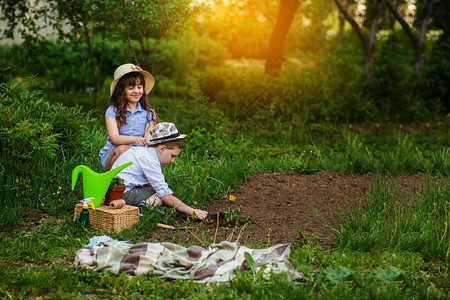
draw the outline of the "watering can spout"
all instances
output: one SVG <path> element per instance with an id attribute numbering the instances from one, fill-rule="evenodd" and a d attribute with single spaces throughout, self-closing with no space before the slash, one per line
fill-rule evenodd
<path id="1" fill-rule="evenodd" d="M 133 163 L 131 161 L 104 173 L 98 173 L 92 170 L 88 167 L 84 165 L 77 165 L 72 172 L 72 190 L 74 190 L 77 180 L 79 173 L 83 174 L 82 175 L 83 185 L 83 197 L 86 198 L 90 197 L 94 197 L 93 203 L 96 207 L 100 206 L 104 198 L 109 187 L 110 183 L 115 176 L 121 171 Z"/>

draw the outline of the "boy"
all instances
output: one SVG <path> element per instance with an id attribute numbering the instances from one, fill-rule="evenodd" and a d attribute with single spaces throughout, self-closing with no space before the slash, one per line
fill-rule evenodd
<path id="1" fill-rule="evenodd" d="M 118 175 L 123 179 L 126 186 L 124 197 L 126 204 L 136 206 L 144 205 L 159 206 L 164 204 L 170 207 L 174 207 L 179 211 L 190 215 L 194 214 L 201 220 L 207 217 L 208 213 L 207 211 L 192 208 L 174 196 L 172 191 L 168 186 L 162 173 L 162 167 L 173 162 L 184 147 L 183 140 L 186 134 L 179 134 L 177 129 L 173 123 L 167 122 L 157 123 L 151 131 L 151 137 L 146 147 L 132 147 L 121 155 L 114 163 L 112 169 L 132 160 L 133 164 L 121 171 Z"/>

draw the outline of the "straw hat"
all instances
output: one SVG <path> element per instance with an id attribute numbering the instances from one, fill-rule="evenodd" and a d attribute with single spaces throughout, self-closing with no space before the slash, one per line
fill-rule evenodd
<path id="1" fill-rule="evenodd" d="M 148 95 L 149 93 L 153 87 L 155 82 L 154 78 L 150 73 L 135 65 L 130 63 L 128 63 L 120 66 L 115 70 L 114 75 L 114 79 L 110 86 L 110 95 L 111 97 L 113 93 L 117 84 L 121 77 L 128 73 L 135 72 L 141 73 L 143 75 L 145 82 L 145 91 Z"/>
<path id="2" fill-rule="evenodd" d="M 174 140 L 181 139 L 185 138 L 186 134 L 180 134 L 174 124 L 169 122 L 163 122 L 156 124 L 154 128 L 150 131 L 151 137 L 147 145 L 151 146 L 163 143 Z"/>

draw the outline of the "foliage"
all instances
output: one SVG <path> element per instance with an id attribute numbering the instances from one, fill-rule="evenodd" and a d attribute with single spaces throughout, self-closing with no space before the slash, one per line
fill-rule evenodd
<path id="1" fill-rule="evenodd" d="M 429 55 L 428 63 L 424 66 L 423 75 L 418 92 L 426 100 L 426 106 L 437 111 L 445 115 L 450 113 L 450 89 L 445 82 L 450 82 L 450 39 L 446 39 L 438 42 Z"/>
<path id="2" fill-rule="evenodd" d="M 262 73 L 260 65 L 249 63 L 234 66 L 218 67 L 208 67 L 199 76 L 199 88 L 204 95 L 230 118 L 246 119 L 273 120 L 275 116 L 285 121 L 299 118 L 307 122 L 347 122 L 386 121 L 391 120 L 404 122 L 432 120 L 447 110 L 447 89 L 443 80 L 446 76 L 444 69 L 433 64 L 433 70 L 438 71 L 440 75 L 431 74 L 431 65 L 427 67 L 425 73 L 420 75 L 410 73 L 409 61 L 398 53 L 404 53 L 408 49 L 397 45 L 384 46 L 383 51 L 374 56 L 379 63 L 374 65 L 373 72 L 368 75 L 358 73 L 359 66 L 353 59 L 356 50 L 353 46 L 340 48 L 323 55 L 318 66 L 312 67 L 302 65 L 298 63 L 286 63 L 280 77 L 270 77 Z M 441 59 L 444 66 L 446 61 L 444 54 Z"/>
<path id="3" fill-rule="evenodd" d="M 154 73 L 153 67 L 155 61 L 155 57 L 159 41 L 166 36 L 169 31 L 175 32 L 180 31 L 186 27 L 189 19 L 194 12 L 190 5 L 190 0 L 166 1 L 143 0 L 135 2 L 131 1 L 123 2 L 122 7 L 117 8 L 121 15 L 122 24 L 118 28 L 122 33 L 126 33 L 130 49 L 134 55 L 136 64 L 140 65 L 141 57 L 142 54 L 151 55 L 151 73 Z M 131 43 L 131 38 L 138 41 L 140 46 L 140 53 L 137 57 Z M 147 39 L 153 39 L 157 41 L 153 48 L 146 48 L 144 41 Z"/>
<path id="4" fill-rule="evenodd" d="M 152 74 L 157 48 L 156 44 L 153 50 L 145 49 L 144 38 L 154 38 L 159 42 L 170 30 L 174 31 L 182 29 L 193 12 L 193 8 L 189 6 L 191 0 L 177 1 L 126 1 L 92 0 L 86 1 L 72 0 L 68 1 L 54 0 L 42 4 L 37 1 L 31 5 L 21 5 L 5 1 L 0 1 L 0 6 L 5 13 L 1 18 L 8 21 L 5 31 L 12 39 L 14 30 L 18 25 L 22 25 L 21 33 L 26 42 L 24 44 L 31 48 L 38 41 L 46 38 L 41 35 L 37 20 L 42 20 L 45 26 L 50 27 L 57 31 L 59 41 L 69 42 L 73 44 L 84 40 L 88 50 L 88 65 L 90 73 L 93 100 L 91 107 L 95 109 L 97 105 L 97 94 L 100 88 L 105 46 L 107 36 L 125 37 L 130 53 L 133 57 L 136 64 L 140 66 L 141 52 L 137 58 L 131 38 L 138 41 L 140 50 L 148 55 L 153 54 L 151 68 Z"/>
<path id="5" fill-rule="evenodd" d="M 112 180 L 110 184 L 110 187 L 115 186 L 120 186 L 124 185 L 124 180 L 121 178 L 117 176 L 115 176 Z"/>
<path id="6" fill-rule="evenodd" d="M 40 207 L 46 209 L 53 210 L 52 206 L 61 202 L 60 190 L 69 183 L 69 174 L 60 174 L 61 171 L 74 166 L 81 156 L 92 157 L 91 137 L 89 132 L 93 124 L 89 114 L 83 114 L 79 107 L 69 108 L 59 104 L 51 104 L 43 98 L 40 93 L 36 91 L 20 90 L 19 84 L 8 83 L 0 85 L 0 109 L 3 117 L 0 122 L 1 152 L 1 163 L 0 174 L 2 181 L 1 189 L 5 205 L 20 211 L 21 207 L 34 208 Z M 2 229 L 8 226 L 14 226 L 14 222 L 9 223 L 6 218 L 14 218 L 14 214 L 1 214 Z"/>
<path id="7" fill-rule="evenodd" d="M 330 20 L 330 15 L 334 14 L 335 5 L 333 1 L 325 0 L 315 1 L 301 1 L 294 21 L 290 28 L 286 43 L 286 53 L 303 53 L 304 56 L 306 53 L 313 54 L 320 53 L 324 49 L 327 42 L 327 32 L 333 29 L 333 24 Z"/>
<path id="8" fill-rule="evenodd" d="M 152 92 L 159 96 L 182 97 L 195 94 L 197 74 L 205 69 L 209 65 L 222 65 L 229 56 L 225 48 L 214 40 L 204 35 L 198 36 L 194 31 L 180 36 L 174 37 L 168 37 L 160 41 L 152 39 L 147 39 L 143 42 L 146 48 L 158 47 L 157 61 L 154 67 L 154 73 L 157 84 Z M 150 57 L 142 59 L 142 65 L 151 66 L 153 63 Z"/>

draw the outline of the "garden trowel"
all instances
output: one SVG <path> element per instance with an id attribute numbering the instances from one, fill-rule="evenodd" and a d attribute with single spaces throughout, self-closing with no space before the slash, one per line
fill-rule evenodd
<path id="1" fill-rule="evenodd" d="M 159 224 L 158 222 L 157 227 L 167 229 L 178 230 L 191 229 L 195 227 L 175 227 L 173 226 L 160 223 Z"/>

